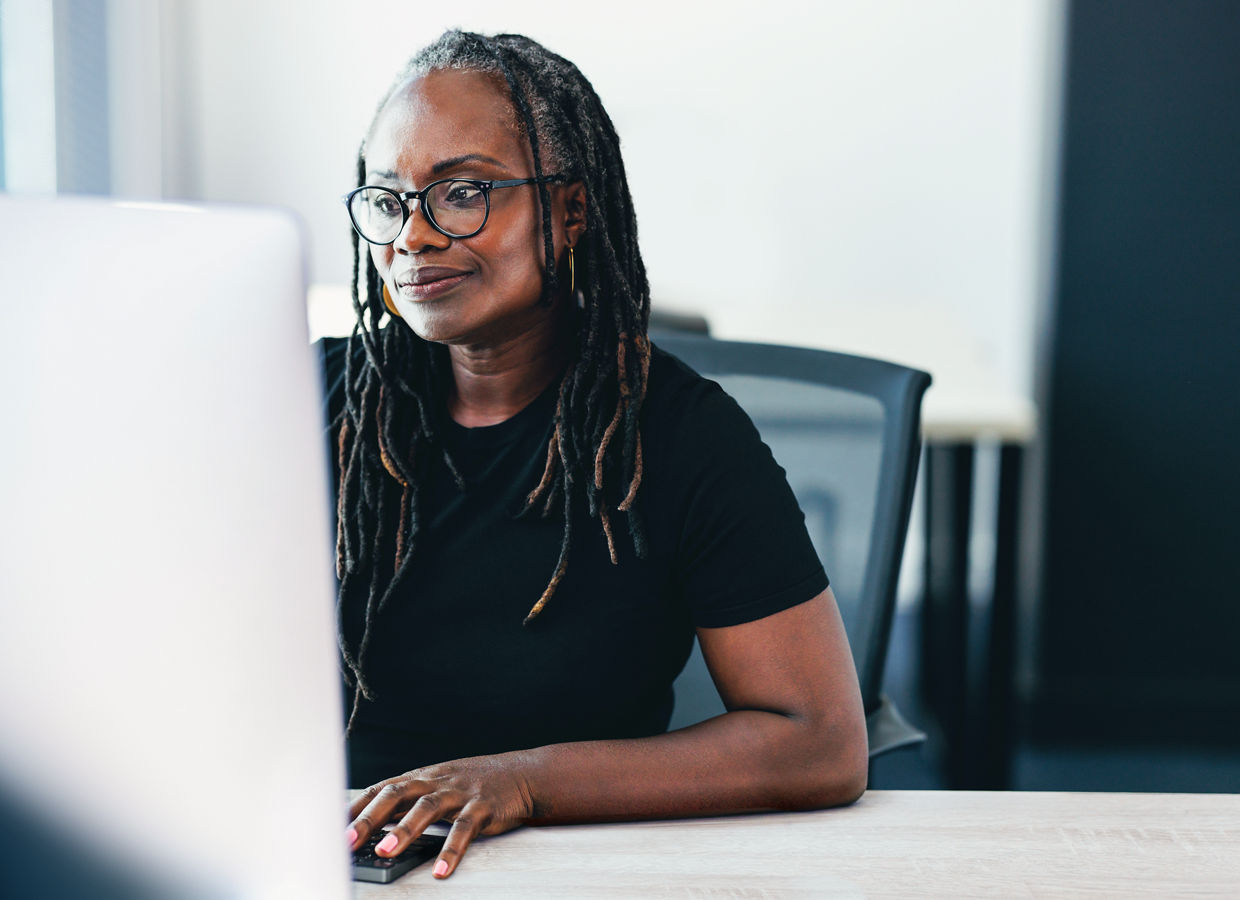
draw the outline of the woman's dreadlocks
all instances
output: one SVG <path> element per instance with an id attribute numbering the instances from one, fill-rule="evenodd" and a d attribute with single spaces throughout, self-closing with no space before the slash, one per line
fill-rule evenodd
<path id="1" fill-rule="evenodd" d="M 638 418 L 645 394 L 650 357 L 648 283 L 637 241 L 636 221 L 615 129 L 591 84 L 573 64 L 524 36 L 448 32 L 409 61 L 379 106 L 412 80 L 437 69 L 465 69 L 492 73 L 503 78 L 532 151 L 536 178 L 550 168 L 587 188 L 586 230 L 574 251 L 582 304 L 574 351 L 561 382 L 542 480 L 528 495 L 523 513 L 562 514 L 564 525 L 558 560 L 546 587 L 524 620 L 527 625 L 545 608 L 565 574 L 571 549 L 573 510 L 583 508 L 600 521 L 613 565 L 618 560 L 610 515 L 623 511 L 637 556 L 645 557 L 645 540 L 635 503 L 642 477 L 642 449 Z M 452 378 L 445 348 L 422 340 L 405 323 L 385 320 L 379 275 L 355 234 L 352 294 L 356 320 L 345 355 L 345 405 L 332 428 L 339 428 L 338 547 L 340 647 L 354 693 L 350 729 L 362 697 L 373 698 L 363 674 L 375 620 L 406 575 L 420 536 L 419 487 L 433 457 L 441 457 L 460 487 L 464 482 L 440 439 L 439 403 Z M 542 180 L 538 182 L 544 249 L 544 302 L 551 302 L 559 288 L 552 239 L 550 194 Z M 346 636 L 344 608 L 355 597 L 366 605 L 361 636 Z M 365 175 L 364 144 L 356 162 L 358 187 Z"/>

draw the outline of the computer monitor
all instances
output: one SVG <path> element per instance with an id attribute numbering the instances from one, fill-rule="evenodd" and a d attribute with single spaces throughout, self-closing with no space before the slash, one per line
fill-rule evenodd
<path id="1" fill-rule="evenodd" d="M 145 893 L 150 896 L 343 897 L 349 890 L 339 672 L 337 668 L 328 485 L 317 365 L 307 338 L 303 239 L 293 218 L 271 210 L 0 196 L 0 509 L 0 819 L 11 831 L 0 835 L 0 890 L 41 883 L 40 897 L 99 876 L 99 895 Z M 12 858 L 30 835 L 48 835 L 43 856 Z"/>

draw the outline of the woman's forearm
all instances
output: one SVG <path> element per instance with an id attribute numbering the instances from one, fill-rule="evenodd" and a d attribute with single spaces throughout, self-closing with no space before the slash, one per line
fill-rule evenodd
<path id="1" fill-rule="evenodd" d="M 534 824 L 712 815 L 763 810 L 820 808 L 851 803 L 865 790 L 868 758 L 863 735 L 859 742 L 847 729 L 769 711 L 737 710 L 682 730 L 646 738 L 565 743 L 502 755 L 505 764 L 515 767 L 528 786 Z"/>
<path id="2" fill-rule="evenodd" d="M 575 742 L 438 763 L 395 776 L 365 790 L 351 803 L 350 845 L 356 847 L 385 822 L 400 819 L 376 850 L 381 855 L 397 855 L 432 822 L 447 819 L 453 823 L 438 864 L 449 875 L 475 836 L 500 834 L 520 825 L 715 815 L 741 812 L 819 808 L 852 802 L 864 791 L 867 774 L 867 741 L 861 698 L 844 631 L 829 590 L 814 600 L 747 624 L 698 631 L 704 654 L 721 697 L 733 711 L 686 729 L 645 738 Z"/>

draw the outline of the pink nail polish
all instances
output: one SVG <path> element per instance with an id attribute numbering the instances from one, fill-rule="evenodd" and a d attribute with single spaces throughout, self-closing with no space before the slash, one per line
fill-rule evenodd
<path id="1" fill-rule="evenodd" d="M 443 877 L 447 872 L 449 867 L 447 862 L 441 859 L 436 864 L 433 873 L 435 877 Z"/>
<path id="2" fill-rule="evenodd" d="M 384 853 L 388 853 L 395 849 L 398 842 L 397 836 L 390 834 L 377 845 L 376 850 Z"/>
<path id="3" fill-rule="evenodd" d="M 350 827 L 346 832 L 347 846 L 351 847 L 357 841 L 357 833 L 355 828 Z"/>

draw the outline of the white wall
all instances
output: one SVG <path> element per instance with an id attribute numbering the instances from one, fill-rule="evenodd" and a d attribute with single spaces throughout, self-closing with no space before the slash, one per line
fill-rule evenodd
<path id="1" fill-rule="evenodd" d="M 1029 395 L 1047 197 L 1048 101 L 1057 97 L 1060 0 L 842 0 L 828 3 L 684 4 L 638 0 L 613 4 L 477 2 L 188 0 L 165 8 L 165 79 L 176 91 L 164 101 L 164 192 L 201 198 L 289 205 L 305 216 L 313 239 L 312 279 L 345 283 L 350 265 L 348 223 L 337 197 L 352 185 L 354 154 L 380 94 L 408 55 L 448 26 L 526 32 L 577 63 L 598 88 L 623 140 L 656 305 L 701 310 L 725 335 L 800 336 L 807 343 L 879 352 L 869 343 L 904 320 L 908 334 L 887 354 L 919 362 L 916 343 L 929 341 L 926 322 L 944 322 L 964 333 L 1007 388 Z"/>
<path id="2" fill-rule="evenodd" d="M 0 108 L 3 118 L 4 148 L 0 164 L 4 165 L 6 190 L 14 192 L 53 193 L 56 189 L 56 159 L 55 59 L 53 50 L 54 12 L 51 4 L 9 0 L 0 4 L 0 89 L 4 92 Z"/>

